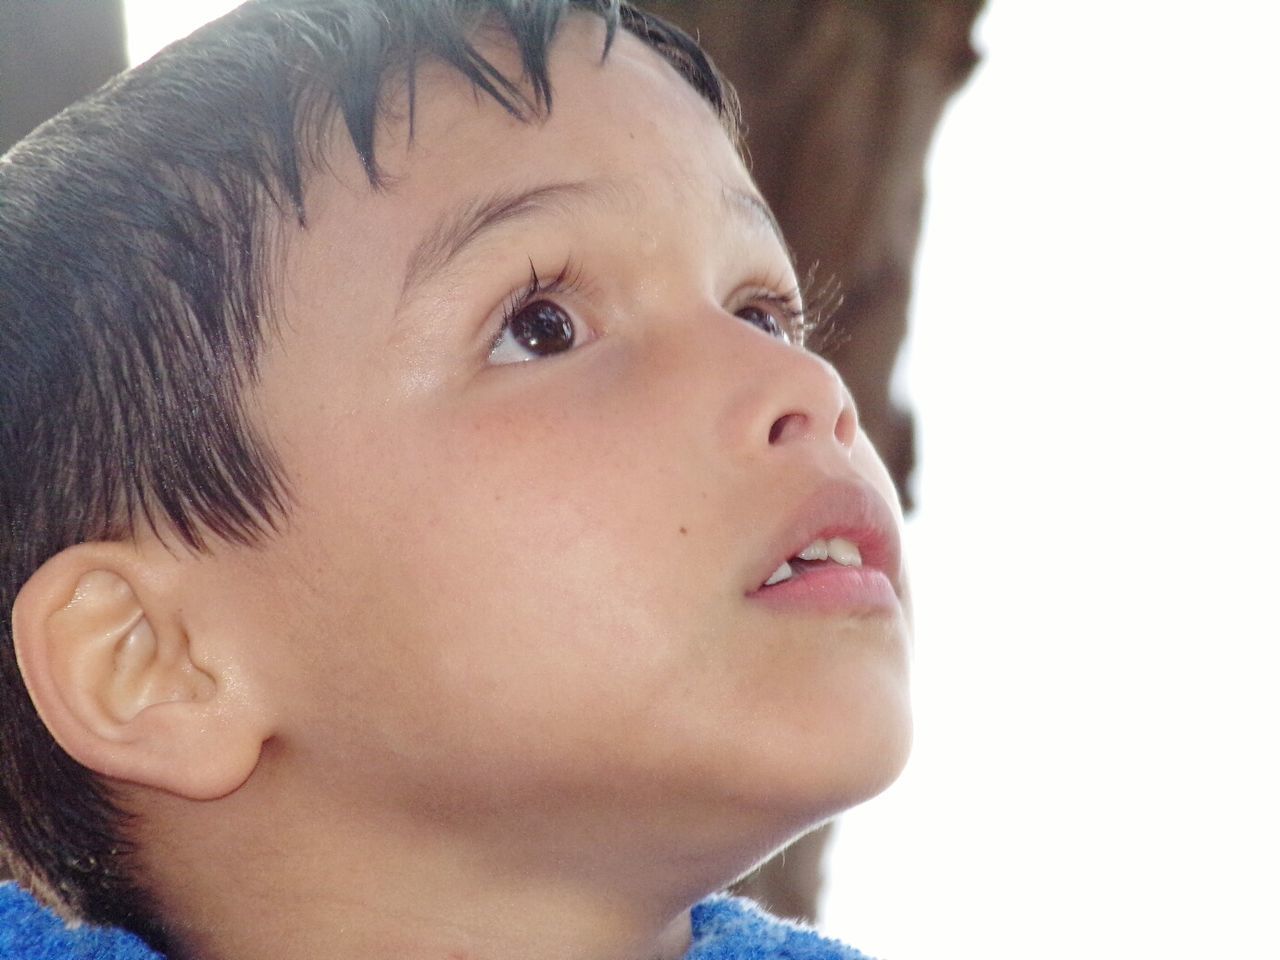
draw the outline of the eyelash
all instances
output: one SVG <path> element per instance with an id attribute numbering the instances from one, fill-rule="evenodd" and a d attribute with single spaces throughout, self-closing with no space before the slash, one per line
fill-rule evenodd
<path id="1" fill-rule="evenodd" d="M 808 336 L 823 324 L 823 319 L 807 312 L 802 305 L 808 298 L 808 291 L 814 279 L 811 272 L 803 282 L 782 293 L 776 291 L 784 285 L 780 282 L 760 287 L 752 291 L 741 309 L 751 305 L 766 304 L 775 310 L 781 329 L 789 342 L 803 347 Z M 544 280 L 530 259 L 530 276 L 525 286 L 511 295 L 504 305 L 501 320 L 489 343 L 489 355 L 495 351 L 516 315 L 527 306 L 551 294 L 567 294 L 579 292 L 585 287 L 581 267 L 574 260 L 567 260 L 552 278 Z M 819 299 L 826 299 L 828 294 L 825 288 L 818 293 Z"/>
<path id="2" fill-rule="evenodd" d="M 557 274 L 549 280 L 543 280 L 538 274 L 532 260 L 529 261 L 530 277 L 525 286 L 511 295 L 504 305 L 501 321 L 489 344 L 489 355 L 495 351 L 516 315 L 527 306 L 549 294 L 567 294 L 581 291 L 584 286 L 581 269 L 572 261 L 566 261 Z"/>
<path id="3" fill-rule="evenodd" d="M 837 321 L 837 312 L 843 304 L 845 299 L 842 285 L 834 275 L 826 275 L 819 281 L 818 265 L 813 263 L 801 280 L 797 289 L 805 307 L 804 314 L 800 319 L 793 336 L 793 342 L 813 352 L 818 353 L 833 349 L 845 342 Z"/>
<path id="4" fill-rule="evenodd" d="M 806 312 L 803 306 L 804 296 L 801 286 L 794 286 L 783 292 L 777 292 L 785 287 L 780 277 L 776 282 L 770 283 L 751 291 L 739 309 L 766 304 L 773 308 L 780 327 L 788 342 L 798 345 L 803 345 L 808 325 L 806 321 Z"/>

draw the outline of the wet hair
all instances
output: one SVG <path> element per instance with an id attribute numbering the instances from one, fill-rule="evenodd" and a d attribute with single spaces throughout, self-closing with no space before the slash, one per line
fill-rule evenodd
<path id="1" fill-rule="evenodd" d="M 126 813 L 107 782 L 68 757 L 40 722 L 18 670 L 9 624 L 16 593 L 45 560 L 79 542 L 128 539 L 146 526 L 197 552 L 221 541 L 251 547 L 270 538 L 289 512 L 289 484 L 277 457 L 250 423 L 243 395 L 256 376 L 256 358 L 272 324 L 272 273 L 289 230 L 305 229 L 308 180 L 325 172 L 323 145 L 330 130 L 346 131 L 374 189 L 382 186 L 374 135 L 392 92 L 407 92 L 410 118 L 415 97 L 429 96 L 416 71 L 426 61 L 449 64 L 510 113 L 534 121 L 553 107 L 547 54 L 565 11 L 578 8 L 605 18 L 604 56 L 621 28 L 655 49 L 702 95 L 737 142 L 737 100 L 697 44 L 679 29 L 617 0 L 253 0 L 125 74 L 48 122 L 0 159 L 0 614 L 0 858 L 14 876 L 67 918 L 130 928 L 161 951 L 170 946 L 152 900 L 131 875 Z M 524 75 L 507 77 L 481 55 L 473 41 L 479 26 L 499 25 L 515 41 Z"/>

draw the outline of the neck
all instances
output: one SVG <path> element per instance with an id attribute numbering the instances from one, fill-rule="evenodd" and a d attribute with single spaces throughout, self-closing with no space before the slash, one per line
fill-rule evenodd
<path id="1" fill-rule="evenodd" d="M 283 817 L 251 836 L 236 826 L 249 821 L 217 811 L 226 800 L 182 812 L 181 844 L 147 836 L 142 848 L 164 851 L 146 868 L 166 916 L 176 919 L 185 953 L 200 960 L 337 960 L 383 956 L 414 960 L 677 960 L 687 951 L 690 938 L 689 906 L 712 888 L 671 890 L 671 878 L 681 876 L 680 865 L 627 856 L 601 857 L 586 864 L 569 850 L 567 857 L 535 855 L 515 837 L 483 841 L 451 830 L 387 829 L 387 825 L 330 817 L 312 808 Z M 164 797 L 159 804 L 181 803 Z"/>

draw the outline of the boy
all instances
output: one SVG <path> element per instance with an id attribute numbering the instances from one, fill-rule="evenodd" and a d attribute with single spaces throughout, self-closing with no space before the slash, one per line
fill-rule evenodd
<path id="1" fill-rule="evenodd" d="M 885 787 L 906 758 L 908 622 L 893 491 L 837 375 L 797 342 L 806 326 L 791 260 L 738 154 L 732 95 L 691 40 L 644 13 L 600 0 L 447 3 L 442 0 L 268 0 L 245 5 L 46 125 L 0 162 L 0 321 L 6 350 L 0 387 L 0 589 L 13 626 L 0 654 L 0 838 L 19 879 L 66 918 L 124 927 L 170 957 L 209 960 L 369 957 L 624 959 L 857 954 L 719 899 L 689 909 L 801 831 Z M 69 934 L 10 887 L 3 896 L 9 952 L 74 956 Z M 145 948 L 113 933 L 104 955 Z"/>

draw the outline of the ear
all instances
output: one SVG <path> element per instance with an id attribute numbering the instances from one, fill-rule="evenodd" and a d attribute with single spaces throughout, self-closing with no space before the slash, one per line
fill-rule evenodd
<path id="1" fill-rule="evenodd" d="M 226 796 L 245 782 L 257 764 L 266 734 L 243 684 L 236 682 L 237 665 L 219 646 L 219 637 L 190 637 L 182 619 L 181 565 L 196 561 L 151 544 L 143 548 L 129 543 L 86 543 L 69 548 L 47 561 L 23 586 L 13 608 L 13 632 L 19 667 L 37 710 L 56 741 L 78 762 L 106 777 L 163 790 L 198 801 Z"/>

